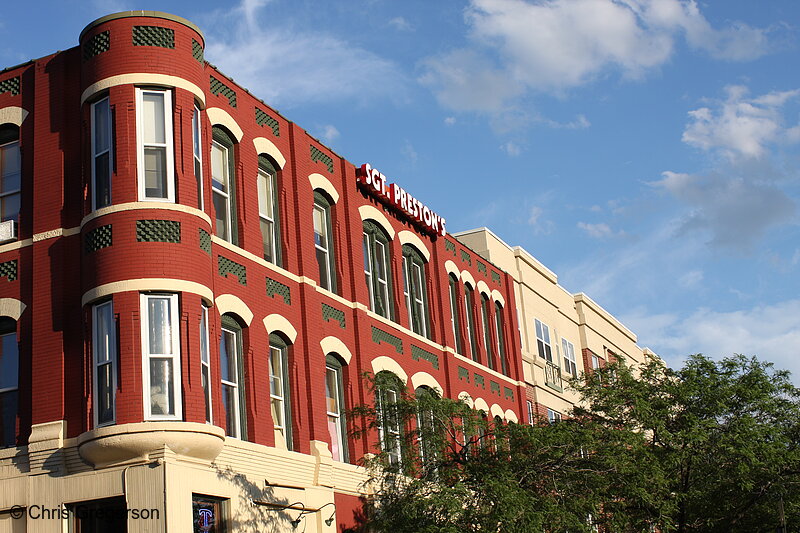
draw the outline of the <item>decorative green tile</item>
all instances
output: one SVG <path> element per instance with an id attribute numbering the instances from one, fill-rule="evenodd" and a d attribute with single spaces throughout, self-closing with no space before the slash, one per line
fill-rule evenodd
<path id="1" fill-rule="evenodd" d="M 470 374 L 469 370 L 463 367 L 459 366 L 458 369 L 458 378 L 461 382 L 462 379 L 468 383 L 470 382 Z"/>
<path id="2" fill-rule="evenodd" d="M 4 93 L 9 92 L 13 95 L 18 95 L 20 92 L 20 77 L 15 77 L 0 81 L 0 94 Z"/>
<path id="3" fill-rule="evenodd" d="M 156 242 L 181 243 L 181 224 L 179 221 L 159 220 L 136 220 L 137 242 Z"/>
<path id="4" fill-rule="evenodd" d="M 476 260 L 476 262 L 477 270 L 485 275 L 487 274 L 487 269 L 486 264 L 480 261 Z"/>
<path id="5" fill-rule="evenodd" d="M 501 388 L 500 384 L 494 381 L 490 381 L 490 390 L 492 394 L 497 394 L 499 397 L 501 394 Z"/>
<path id="6" fill-rule="evenodd" d="M 324 153 L 319 149 L 313 145 L 310 145 L 310 150 L 311 160 L 315 162 L 321 162 L 326 165 L 329 173 L 334 173 L 334 166 L 332 158 Z"/>
<path id="7" fill-rule="evenodd" d="M 328 321 L 333 320 L 338 321 L 341 328 L 346 328 L 345 312 L 344 312 L 322 302 L 322 316 L 324 321 Z"/>
<path id="8" fill-rule="evenodd" d="M 246 267 L 220 255 L 218 257 L 218 274 L 227 278 L 229 273 L 236 276 L 240 284 L 245 285 L 247 284 L 246 275 Z"/>
<path id="9" fill-rule="evenodd" d="M 256 107 L 255 110 L 255 119 L 257 124 L 261 126 L 267 126 L 271 128 L 273 133 L 276 137 L 280 137 L 280 125 L 277 119 L 274 118 L 268 114 L 264 111 Z"/>
<path id="10" fill-rule="evenodd" d="M 435 354 L 422 349 L 416 346 L 412 345 L 411 350 L 412 359 L 417 360 L 423 359 L 431 363 L 434 368 L 438 370 L 439 368 L 439 357 Z"/>
<path id="11" fill-rule="evenodd" d="M 403 354 L 403 344 L 401 339 L 374 326 L 372 326 L 372 340 L 376 343 L 386 343 L 391 345 L 395 347 L 396 352 L 399 354 Z"/>
<path id="12" fill-rule="evenodd" d="M 449 240 L 445 240 L 445 249 L 446 251 L 450 251 L 455 257 L 456 253 L 456 248 L 455 243 Z"/>
<path id="13" fill-rule="evenodd" d="M 110 223 L 109 225 L 101 226 L 86 233 L 85 238 L 85 250 L 87 254 L 112 245 L 112 226 Z"/>
<path id="14" fill-rule="evenodd" d="M 474 381 L 476 385 L 481 387 L 485 389 L 485 379 L 481 374 L 475 373 L 474 374 Z"/>
<path id="15" fill-rule="evenodd" d="M 206 252 L 210 255 L 211 253 L 211 242 L 212 242 L 210 234 L 206 231 L 200 227 L 199 232 L 199 245 L 202 250 Z"/>
<path id="16" fill-rule="evenodd" d="M 514 390 L 508 387 L 504 387 L 504 395 L 506 399 L 514 400 Z"/>
<path id="17" fill-rule="evenodd" d="M 134 46 L 152 46 L 173 49 L 175 48 L 175 35 L 173 29 L 156 26 L 133 26 L 132 41 Z"/>
<path id="18" fill-rule="evenodd" d="M 236 108 L 237 106 L 237 97 L 235 92 L 223 82 L 211 75 L 210 78 L 210 92 L 215 95 L 221 95 L 227 98 L 231 107 Z"/>
<path id="19" fill-rule="evenodd" d="M 492 281 L 499 284 L 501 279 L 500 274 L 494 271 L 493 270 L 491 274 L 492 280 Z"/>
<path id="20" fill-rule="evenodd" d="M 16 259 L 0 263 L 0 277 L 6 277 L 9 282 L 15 281 L 17 278 L 18 264 Z"/>
<path id="21" fill-rule="evenodd" d="M 91 58 L 110 49 L 110 33 L 108 30 L 95 35 L 84 44 L 83 49 L 83 60 L 86 61 Z"/>
<path id="22" fill-rule="evenodd" d="M 276 294 L 282 297 L 284 304 L 291 305 L 291 297 L 290 288 L 286 285 L 278 281 L 268 277 L 266 277 L 266 289 L 268 296 L 273 298 Z"/>
<path id="23" fill-rule="evenodd" d="M 461 260 L 465 262 L 471 266 L 472 264 L 471 258 L 470 254 L 463 250 L 461 252 Z"/>
<path id="24" fill-rule="evenodd" d="M 204 51 L 202 46 L 199 42 L 192 38 L 192 54 L 194 58 L 202 65 L 204 65 Z"/>

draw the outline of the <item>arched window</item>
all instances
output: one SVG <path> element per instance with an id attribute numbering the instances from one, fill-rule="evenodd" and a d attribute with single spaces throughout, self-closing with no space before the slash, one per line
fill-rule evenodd
<path id="1" fill-rule="evenodd" d="M 456 352 L 460 354 L 464 354 L 463 345 L 463 341 L 461 337 L 459 310 L 460 308 L 458 304 L 458 280 L 452 273 L 449 277 L 449 291 L 451 315 L 451 323 L 454 335 Z"/>
<path id="2" fill-rule="evenodd" d="M 423 468 L 429 468 L 433 466 L 438 455 L 438 426 L 433 408 L 431 404 L 437 400 L 439 396 L 434 390 L 427 386 L 421 386 L 414 390 L 418 405 L 417 415 L 418 445 L 420 460 Z"/>
<path id="3" fill-rule="evenodd" d="M 497 353 L 500 360 L 501 371 L 504 375 L 508 375 L 509 371 L 505 351 L 504 329 L 503 312 L 502 306 L 497 302 L 495 302 L 495 312 L 494 316 L 497 347 Z"/>
<path id="4" fill-rule="evenodd" d="M 429 323 L 425 268 L 425 262 L 417 249 L 409 245 L 403 245 L 402 249 L 403 261 L 402 265 L 403 269 L 404 295 L 409 317 L 410 329 L 418 334 L 429 337 Z"/>
<path id="5" fill-rule="evenodd" d="M 344 415 L 344 407 L 343 364 L 335 354 L 327 354 L 326 359 L 326 402 L 327 424 L 331 445 L 331 452 L 334 460 L 346 462 L 348 458 L 347 442 L 346 437 L 347 433 Z"/>
<path id="6" fill-rule="evenodd" d="M 20 140 L 19 128 L 11 123 L 0 126 L 0 221 L 6 221 L 10 220 L 17 221 L 20 207 L 21 193 L 21 173 Z"/>
<path id="7" fill-rule="evenodd" d="M 490 327 L 490 319 L 491 313 L 490 309 L 491 303 L 488 297 L 483 293 L 481 300 L 481 317 L 484 340 L 484 344 L 486 349 L 487 365 L 490 369 L 496 369 L 494 358 L 495 358 L 494 349 L 494 344 L 492 341 Z"/>
<path id="8" fill-rule="evenodd" d="M 376 376 L 376 412 L 380 445 L 382 450 L 387 454 L 390 465 L 399 466 L 402 460 L 401 433 L 401 425 L 397 407 L 403 387 L 402 383 L 398 377 L 389 371 L 381 371 Z"/>
<path id="9" fill-rule="evenodd" d="M 91 105 L 91 132 L 92 168 L 92 209 L 98 209 L 111 204 L 111 180 L 113 165 L 113 150 L 112 117 L 108 96 Z"/>
<path id="10" fill-rule="evenodd" d="M 282 439 L 286 449 L 293 450 L 292 422 L 292 413 L 290 393 L 290 386 L 288 368 L 288 350 L 289 344 L 280 336 L 276 334 L 270 334 L 269 341 L 270 358 L 269 356 L 271 411 L 276 439 Z"/>
<path id="11" fill-rule="evenodd" d="M 469 284 L 465 284 L 464 303 L 466 316 L 467 338 L 468 336 L 470 346 L 472 359 L 477 362 L 479 360 L 477 347 L 476 332 L 474 310 L 475 303 L 474 298 L 474 289 Z"/>
<path id="12" fill-rule="evenodd" d="M 116 334 L 117 326 L 113 310 L 113 303 L 111 300 L 94 305 L 92 311 L 93 378 L 94 385 L 93 396 L 94 426 L 98 427 L 115 423 L 115 399 L 117 371 L 117 356 L 118 352 Z"/>
<path id="13" fill-rule="evenodd" d="M 315 239 L 316 256 L 318 265 L 320 286 L 332 292 L 336 292 L 337 280 L 336 276 L 332 226 L 331 209 L 333 202 L 324 194 L 318 190 L 314 190 L 313 220 Z"/>
<path id="14" fill-rule="evenodd" d="M 212 198 L 215 212 L 215 234 L 219 237 L 234 244 L 238 244 L 238 230 L 236 222 L 236 197 L 234 143 L 230 136 L 221 128 L 215 126 L 212 130 L 211 157 Z"/>
<path id="15" fill-rule="evenodd" d="M 260 226 L 262 237 L 264 259 L 281 267 L 280 224 L 280 215 L 278 205 L 278 174 L 276 165 L 267 157 L 259 154 L 258 183 L 258 193 Z"/>
<path id="16" fill-rule="evenodd" d="M 19 411 L 19 396 L 18 392 L 19 382 L 19 351 L 16 333 L 16 321 L 8 317 L 0 317 L 0 447 L 9 447 L 17 445 L 17 422 Z"/>
<path id="17" fill-rule="evenodd" d="M 221 317 L 222 327 L 219 351 L 223 410 L 225 414 L 225 428 L 227 436 L 246 440 L 246 421 L 243 354 L 242 328 L 232 316 L 226 314 Z"/>
<path id="18" fill-rule="evenodd" d="M 370 309 L 376 313 L 386 318 L 393 319 L 393 307 L 389 245 L 388 237 L 382 228 L 368 220 L 363 222 L 363 241 L 364 269 L 370 300 Z"/>

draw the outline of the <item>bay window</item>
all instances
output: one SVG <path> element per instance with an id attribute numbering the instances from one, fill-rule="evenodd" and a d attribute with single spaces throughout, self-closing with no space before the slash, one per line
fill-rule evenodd
<path id="1" fill-rule="evenodd" d="M 211 386 L 210 356 L 209 349 L 208 315 L 209 308 L 203 304 L 201 311 L 199 336 L 200 335 L 201 376 L 201 383 L 203 391 L 205 406 L 205 420 L 208 424 L 213 422 L 212 411 Z"/>
<path id="2" fill-rule="evenodd" d="M 111 179 L 113 166 L 112 149 L 112 126 L 111 113 L 108 96 L 91 105 L 91 133 L 92 169 L 92 210 L 111 205 Z"/>
<path id="3" fill-rule="evenodd" d="M 94 422 L 95 428 L 115 423 L 115 404 L 117 352 L 116 323 L 113 310 L 113 303 L 109 301 L 94 306 L 92 311 L 93 377 L 94 388 L 93 399 Z"/>
<path id="4" fill-rule="evenodd" d="M 172 115 L 172 92 L 165 90 L 136 89 L 137 130 L 137 162 L 140 200 L 175 201 L 173 132 Z"/>
<path id="5" fill-rule="evenodd" d="M 180 366 L 180 339 L 178 321 L 178 298 L 176 294 L 141 294 L 143 384 L 144 388 L 144 411 L 146 420 L 173 419 L 180 419 L 182 415 L 181 407 Z"/>
<path id="6" fill-rule="evenodd" d="M 222 330 L 220 338 L 220 370 L 223 408 L 225 415 L 225 425 L 226 435 L 235 438 L 244 439 L 246 432 L 244 402 L 244 395 L 241 329 L 236 321 L 226 314 L 222 316 Z"/>
<path id="7" fill-rule="evenodd" d="M 200 111 L 196 106 L 193 108 L 192 123 L 193 153 L 194 169 L 194 173 L 197 184 L 198 206 L 200 210 L 204 210 L 204 197 L 202 171 L 202 152 Z"/>

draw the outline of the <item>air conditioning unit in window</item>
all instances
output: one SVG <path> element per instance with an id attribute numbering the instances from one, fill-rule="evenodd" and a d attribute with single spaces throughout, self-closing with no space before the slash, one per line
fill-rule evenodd
<path id="1" fill-rule="evenodd" d="M 6 221 L 0 222 L 0 243 L 3 243 L 16 240 L 17 239 L 16 222 L 13 220 Z"/>

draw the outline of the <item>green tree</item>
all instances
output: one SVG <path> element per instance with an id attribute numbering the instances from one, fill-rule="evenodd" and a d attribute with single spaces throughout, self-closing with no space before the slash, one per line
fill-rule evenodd
<path id="1" fill-rule="evenodd" d="M 359 407 L 352 413 L 366 421 L 365 428 L 378 430 L 384 441 L 376 444 L 376 454 L 366 459 L 373 496 L 366 515 L 369 527 L 381 532 L 577 532 L 603 531 L 614 532 L 777 531 L 781 504 L 791 532 L 800 528 L 800 397 L 787 372 L 772 370 L 771 365 L 737 355 L 717 363 L 699 355 L 690 357 L 682 369 L 674 372 L 655 358 L 634 369 L 618 362 L 570 383 L 582 395 L 581 407 L 556 425 L 540 419 L 533 425 L 495 423 L 463 402 L 439 398 L 434 394 L 395 394 L 389 402 L 385 390 L 398 388 L 393 378 L 380 375 L 372 382 L 379 405 Z M 376 434 L 365 429 L 360 436 Z"/>

